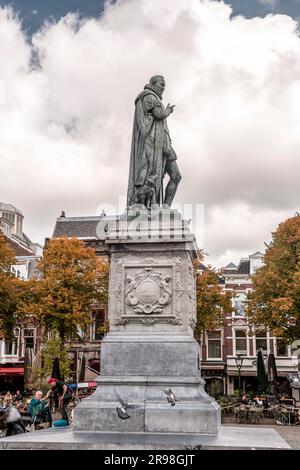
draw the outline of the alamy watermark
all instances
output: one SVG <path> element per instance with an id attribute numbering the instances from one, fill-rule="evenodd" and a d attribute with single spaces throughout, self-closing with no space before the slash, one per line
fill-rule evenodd
<path id="1" fill-rule="evenodd" d="M 149 238 L 172 239 L 183 239 L 194 234 L 200 247 L 204 245 L 204 204 L 196 203 L 173 204 L 172 208 L 155 206 L 148 210 L 144 206 L 138 205 L 126 208 L 126 197 L 119 197 L 118 206 L 104 203 L 98 205 L 97 214 L 101 215 L 97 227 L 96 231 L 98 239 L 121 238 L 134 239 Z"/>

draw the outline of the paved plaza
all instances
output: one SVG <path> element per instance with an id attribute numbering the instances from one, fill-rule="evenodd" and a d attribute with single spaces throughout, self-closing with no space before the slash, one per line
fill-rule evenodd
<path id="1" fill-rule="evenodd" d="M 142 449 L 155 450 L 168 450 L 196 448 L 200 445 L 203 450 L 255 450 L 259 449 L 286 450 L 293 448 L 300 448 L 299 431 L 294 429 L 290 433 L 284 430 L 283 435 L 279 433 L 277 428 L 273 427 L 229 426 L 221 426 L 219 434 L 214 436 L 205 434 L 199 436 L 188 433 L 128 433 L 124 434 L 120 433 L 73 433 L 72 427 L 61 429 L 48 429 L 6 438 L 0 439 L 0 449 L 12 450 L 16 449 L 63 450 L 138 450 Z"/>
<path id="2" fill-rule="evenodd" d="M 273 429 L 289 444 L 292 449 L 299 449 L 300 451 L 300 426 L 284 426 L 272 425 L 274 426 L 266 425 L 260 425 L 259 428 L 264 428 Z M 224 427 L 234 427 L 235 425 L 233 424 L 223 424 Z M 237 425 L 235 426 L 240 428 L 245 427 L 249 428 L 249 425 Z"/>

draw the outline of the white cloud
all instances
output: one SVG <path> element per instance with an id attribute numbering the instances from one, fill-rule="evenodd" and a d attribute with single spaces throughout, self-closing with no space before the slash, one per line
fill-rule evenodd
<path id="1" fill-rule="evenodd" d="M 76 15 L 70 14 L 55 24 L 49 24 L 33 37 L 33 46 L 27 43 L 18 22 L 7 9 L 0 9 L 1 103 L 4 88 L 6 101 L 0 105 L 0 164 L 1 186 L 0 199 L 18 205 L 25 214 L 25 229 L 32 238 L 39 239 L 51 235 L 56 217 L 63 208 L 68 215 L 91 215 L 104 203 L 117 204 L 118 196 L 126 195 L 134 99 L 152 74 L 164 74 L 167 82 L 165 102 L 176 103 L 175 111 L 168 121 L 183 178 L 176 199 L 180 203 L 204 203 L 206 216 L 205 249 L 216 263 L 221 263 L 230 256 L 236 263 L 239 256 L 255 250 L 271 237 L 269 233 L 283 217 L 291 216 L 299 203 L 300 93 L 300 41 L 295 20 L 287 16 L 275 15 L 247 20 L 240 16 L 231 19 L 231 8 L 223 3 L 206 0 L 119 0 L 116 4 L 107 6 L 104 15 L 98 19 L 79 20 Z M 33 69 L 30 65 L 32 50 L 39 54 L 41 67 Z"/>

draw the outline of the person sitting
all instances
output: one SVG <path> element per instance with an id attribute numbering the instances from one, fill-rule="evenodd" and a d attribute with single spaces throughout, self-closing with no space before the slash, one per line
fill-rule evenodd
<path id="1" fill-rule="evenodd" d="M 49 397 L 42 398 L 43 394 L 41 391 L 37 391 L 35 394 L 34 398 L 31 399 L 29 407 L 29 413 L 31 414 L 35 429 L 37 429 L 37 427 L 41 422 L 46 421 L 46 413 L 47 415 L 46 406 L 46 401 Z"/>
<path id="2" fill-rule="evenodd" d="M 253 400 L 256 407 L 257 406 L 263 406 L 263 401 L 257 396 L 259 395 L 256 395 Z"/>
<path id="3" fill-rule="evenodd" d="M 23 401 L 23 396 L 20 391 L 21 390 L 17 390 L 16 393 L 13 398 L 13 403 L 17 405 L 18 403 L 22 403 Z"/>
<path id="4" fill-rule="evenodd" d="M 11 406 L 12 402 L 12 398 L 13 399 L 11 394 L 8 390 L 4 397 L 3 401 L 3 405 L 4 407 L 8 407 Z"/>
<path id="5" fill-rule="evenodd" d="M 242 397 L 239 397 L 238 402 L 239 404 L 243 404 L 247 405 L 248 403 L 248 399 L 246 394 L 243 394 Z"/>

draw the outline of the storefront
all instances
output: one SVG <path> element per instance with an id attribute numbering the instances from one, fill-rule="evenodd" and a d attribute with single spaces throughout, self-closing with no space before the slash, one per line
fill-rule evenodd
<path id="1" fill-rule="evenodd" d="M 5 366 L 0 367 L 0 393 L 8 391 L 13 392 L 17 390 L 24 390 L 24 368 L 22 367 Z"/>
<path id="2" fill-rule="evenodd" d="M 208 393 L 213 395 L 217 394 L 218 396 L 220 390 L 222 395 L 226 393 L 226 379 L 225 381 L 226 374 L 225 363 L 221 363 L 219 362 L 215 364 L 211 364 L 210 362 L 203 361 L 201 364 L 201 375 L 205 382 L 205 388 Z"/>

